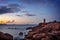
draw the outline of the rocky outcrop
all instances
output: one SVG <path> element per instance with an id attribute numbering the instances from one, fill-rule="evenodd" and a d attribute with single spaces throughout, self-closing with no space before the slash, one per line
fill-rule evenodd
<path id="1" fill-rule="evenodd" d="M 19 35 L 23 35 L 23 32 L 20 32 Z"/>
<path id="2" fill-rule="evenodd" d="M 25 40 L 60 40 L 60 22 L 54 21 L 53 22 L 43 23 L 41 23 L 37 26 L 33 28 L 32 27 L 32 31 L 29 31 L 28 35 L 25 36 Z"/>
<path id="3" fill-rule="evenodd" d="M 0 40 L 13 40 L 13 36 L 11 34 L 0 32 Z"/>

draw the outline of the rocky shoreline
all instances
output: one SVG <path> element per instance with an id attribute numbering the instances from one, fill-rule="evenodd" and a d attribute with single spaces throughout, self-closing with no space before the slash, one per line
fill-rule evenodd
<path id="1" fill-rule="evenodd" d="M 13 35 L 12 35 L 8 33 L 6 33 L 0 32 L 0 40 L 26 40 L 24 39 L 19 37 L 15 37 L 14 39 Z M 23 32 L 21 32 L 20 31 L 19 36 L 23 36 Z"/>
<path id="2" fill-rule="evenodd" d="M 44 19 L 44 21 L 45 22 L 41 23 L 35 27 L 34 26 L 31 30 L 33 31 L 29 31 L 28 33 L 29 34 L 25 36 L 25 40 L 60 40 L 60 22 L 56 21 L 54 21 L 46 23 Z"/>
<path id="3" fill-rule="evenodd" d="M 13 40 L 13 36 L 11 34 L 0 32 L 0 40 Z"/>
<path id="4" fill-rule="evenodd" d="M 16 38 L 14 40 L 60 40 L 60 22 L 56 21 L 49 22 L 45 22 L 45 19 L 43 23 L 39 23 L 37 26 L 33 27 L 26 28 L 28 29 L 26 30 L 32 29 L 27 33 L 29 34 L 25 35 L 25 37 L 26 38 L 22 39 L 18 38 L 20 39 Z M 13 40 L 13 37 L 11 34 L 0 32 L 0 40 Z M 19 36 L 23 35 L 22 31 L 21 33 L 20 31 Z"/>

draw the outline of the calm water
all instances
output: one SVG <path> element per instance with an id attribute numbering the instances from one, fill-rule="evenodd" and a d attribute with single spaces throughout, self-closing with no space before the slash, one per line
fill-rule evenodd
<path id="1" fill-rule="evenodd" d="M 28 33 L 26 32 L 30 31 L 25 29 L 29 27 L 34 27 L 36 25 L 30 25 L 32 26 L 26 25 L 26 26 L 14 25 L 9 25 L 11 26 L 7 25 L 3 25 L 1 26 L 0 27 L 0 31 L 5 33 L 9 33 L 10 34 L 14 36 L 12 37 L 20 37 L 19 34 L 19 32 L 23 32 L 25 34 L 21 37 L 24 38 L 24 35 Z"/>

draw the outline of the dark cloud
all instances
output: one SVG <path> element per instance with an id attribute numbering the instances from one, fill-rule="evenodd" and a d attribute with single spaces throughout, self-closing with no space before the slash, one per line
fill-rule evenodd
<path id="1" fill-rule="evenodd" d="M 21 6 L 18 4 L 8 4 L 9 9 L 10 8 L 15 12 L 20 11 L 21 10 Z"/>
<path id="2" fill-rule="evenodd" d="M 8 8 L 9 7 L 13 9 L 11 10 L 18 11 L 21 9 L 20 5 L 16 4 L 8 4 Z"/>
<path id="3" fill-rule="evenodd" d="M 7 23 L 12 23 L 9 21 L 7 21 Z"/>
<path id="4" fill-rule="evenodd" d="M 6 6 L 2 6 L 1 8 L 0 6 L 0 14 L 8 13 L 12 12 L 11 8 L 7 8 Z"/>
<path id="5" fill-rule="evenodd" d="M 15 15 L 20 17 L 22 15 Z"/>
<path id="6" fill-rule="evenodd" d="M 0 14 L 11 13 L 17 12 L 21 10 L 19 5 L 17 4 L 9 4 L 6 6 L 0 6 Z"/>
<path id="7" fill-rule="evenodd" d="M 12 22 L 15 22 L 15 20 L 12 20 Z"/>
<path id="8" fill-rule="evenodd" d="M 25 16 L 35 16 L 37 15 L 31 14 L 25 14 Z"/>
<path id="9" fill-rule="evenodd" d="M 34 14 L 32 14 L 28 11 L 21 11 L 26 14 L 23 15 L 28 16 L 37 16 Z"/>
<path id="10" fill-rule="evenodd" d="M 29 11 L 22 11 L 22 13 L 29 13 Z"/>
<path id="11" fill-rule="evenodd" d="M 14 20 L 10 21 L 7 21 L 7 23 L 12 23 L 16 21 Z"/>

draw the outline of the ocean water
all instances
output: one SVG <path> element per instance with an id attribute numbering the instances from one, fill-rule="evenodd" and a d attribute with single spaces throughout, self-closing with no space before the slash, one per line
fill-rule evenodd
<path id="1" fill-rule="evenodd" d="M 5 33 L 9 33 L 9 34 L 13 35 L 14 38 L 24 38 L 26 34 L 27 34 L 29 30 L 26 30 L 26 28 L 30 27 L 34 27 L 36 25 L 24 25 L 26 26 L 22 25 L 23 26 L 19 25 L 0 25 L 0 31 Z M 19 33 L 22 32 L 23 32 L 23 36 L 20 37 Z"/>

